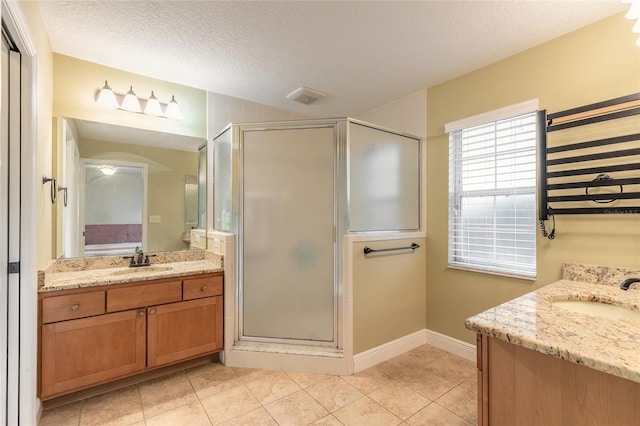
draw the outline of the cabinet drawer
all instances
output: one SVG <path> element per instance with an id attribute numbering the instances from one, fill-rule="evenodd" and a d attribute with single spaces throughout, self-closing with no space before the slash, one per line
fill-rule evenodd
<path id="1" fill-rule="evenodd" d="M 104 291 L 95 291 L 91 292 L 42 298 L 42 322 L 47 323 L 68 320 L 103 314 L 105 311 L 105 295 Z"/>
<path id="2" fill-rule="evenodd" d="M 218 276 L 189 279 L 183 281 L 183 299 L 187 300 L 220 295 L 223 293 L 223 275 L 216 275 Z"/>
<path id="3" fill-rule="evenodd" d="M 111 312 L 153 305 L 180 301 L 182 294 L 182 281 L 167 281 L 147 284 L 140 284 L 129 287 L 107 290 L 107 312 Z"/>

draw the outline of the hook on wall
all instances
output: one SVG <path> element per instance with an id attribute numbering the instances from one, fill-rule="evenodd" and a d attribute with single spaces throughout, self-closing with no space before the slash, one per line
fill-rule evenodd
<path id="1" fill-rule="evenodd" d="M 68 199 L 68 187 L 58 186 L 58 187 L 57 191 L 59 192 L 63 191 L 64 192 L 63 197 L 63 201 L 64 207 L 67 207 Z"/>
<path id="2" fill-rule="evenodd" d="M 42 180 L 43 185 L 48 182 L 51 182 L 51 188 L 50 192 L 51 200 L 52 204 L 54 204 L 57 198 L 57 190 L 56 179 L 54 178 L 49 178 L 43 175 Z"/>

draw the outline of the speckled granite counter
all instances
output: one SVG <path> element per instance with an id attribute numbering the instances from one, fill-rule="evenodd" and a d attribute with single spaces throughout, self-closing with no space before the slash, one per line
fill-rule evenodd
<path id="1" fill-rule="evenodd" d="M 147 267 L 128 268 L 128 261 L 119 256 L 110 256 L 91 258 L 66 259 L 54 261 L 45 271 L 39 271 L 39 292 L 44 292 L 135 282 L 177 277 L 217 272 L 223 271 L 223 260 L 221 256 L 202 250 L 190 251 L 160 253 L 155 257 L 150 258 L 151 266 Z"/>
<path id="2" fill-rule="evenodd" d="M 627 292 L 618 287 L 621 281 L 630 277 L 640 277 L 640 270 L 571 264 L 563 267 L 563 279 L 469 318 L 464 323 L 468 329 L 530 349 L 640 383 L 640 321 L 628 319 L 611 319 L 572 312 L 557 306 L 553 306 L 552 302 L 562 300 L 581 300 L 606 303 L 624 307 L 636 311 L 640 311 L 640 285 L 636 284 Z"/>

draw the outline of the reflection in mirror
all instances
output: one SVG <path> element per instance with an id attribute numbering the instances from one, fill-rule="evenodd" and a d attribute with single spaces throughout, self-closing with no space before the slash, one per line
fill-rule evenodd
<path id="1" fill-rule="evenodd" d="M 183 235 L 183 240 L 188 243 L 190 242 L 190 233 L 191 229 L 196 229 L 198 226 L 198 177 L 194 175 L 185 176 L 185 220 L 186 230 Z"/>
<path id="2" fill-rule="evenodd" d="M 53 247 L 57 257 L 70 257 L 130 253 L 139 245 L 147 252 L 183 250 L 189 248 L 189 231 L 200 224 L 198 200 L 206 195 L 199 194 L 199 147 L 204 143 L 203 139 L 60 117 L 56 122 L 56 174 L 62 185 L 68 187 L 68 202 L 66 208 L 61 202 L 56 205 Z M 135 184 L 131 181 L 133 170 L 139 170 Z M 146 176 L 140 170 L 146 170 Z"/>
<path id="3" fill-rule="evenodd" d="M 147 165 L 143 163 L 129 163 L 100 160 L 81 159 L 84 182 L 84 191 L 80 191 L 81 219 L 80 224 L 81 230 L 84 217 L 84 256 L 101 256 L 123 254 L 129 254 L 135 251 L 136 247 L 146 247 L 146 228 L 144 220 L 146 208 Z"/>
<path id="4" fill-rule="evenodd" d="M 207 190 L 207 144 L 205 143 L 199 148 L 198 171 L 198 201 L 197 199 L 198 207 L 198 222 L 197 229 L 206 229 L 206 212 Z"/>

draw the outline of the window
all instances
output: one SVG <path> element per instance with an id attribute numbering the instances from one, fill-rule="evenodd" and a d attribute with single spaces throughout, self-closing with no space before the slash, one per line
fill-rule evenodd
<path id="1" fill-rule="evenodd" d="M 449 136 L 449 266 L 514 276 L 531 278 L 536 276 L 536 209 L 535 196 L 536 174 L 536 107 L 530 112 L 486 121 L 487 115 L 483 115 L 485 121 L 478 125 L 470 119 L 446 125 Z M 460 128 L 460 124 L 468 126 Z"/>

